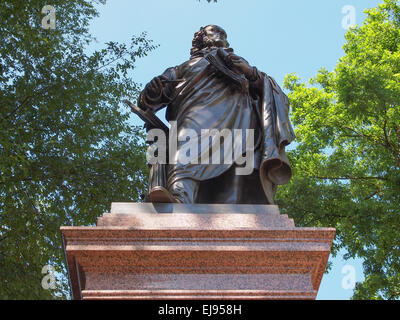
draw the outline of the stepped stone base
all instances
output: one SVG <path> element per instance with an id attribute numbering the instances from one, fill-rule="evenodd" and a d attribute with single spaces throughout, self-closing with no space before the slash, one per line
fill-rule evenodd
<path id="1" fill-rule="evenodd" d="M 137 203 L 112 203 L 111 211 L 98 218 L 97 227 L 61 227 L 73 299 L 315 299 L 329 255 L 335 232 L 334 228 L 296 228 L 292 219 L 280 214 L 277 205 L 228 205 L 222 204 L 198 205 Z"/>

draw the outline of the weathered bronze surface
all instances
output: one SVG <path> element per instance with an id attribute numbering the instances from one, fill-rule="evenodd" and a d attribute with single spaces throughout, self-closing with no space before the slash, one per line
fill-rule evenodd
<path id="1" fill-rule="evenodd" d="M 184 135 L 185 129 L 193 129 L 200 135 L 201 129 L 243 129 L 255 129 L 254 145 L 249 146 L 243 139 L 244 152 L 254 151 L 254 171 L 248 175 L 236 175 L 235 170 L 238 166 L 238 161 L 234 158 L 233 163 L 206 164 L 202 162 L 185 164 L 179 163 L 160 164 L 152 165 L 149 180 L 149 193 L 146 198 L 151 202 L 269 204 L 273 204 L 277 186 L 288 182 L 291 176 L 291 169 L 285 153 L 285 146 L 294 140 L 294 133 L 289 120 L 289 102 L 287 97 L 273 79 L 255 67 L 251 67 L 246 60 L 235 54 L 228 44 L 226 32 L 219 26 L 209 25 L 196 32 L 193 39 L 190 59 L 178 66 L 169 68 L 161 75 L 156 77 L 146 85 L 139 97 L 137 110 L 133 110 L 145 120 L 147 129 L 156 128 L 158 123 L 154 113 L 167 105 L 166 117 L 167 121 L 176 121 L 178 137 Z M 177 160 L 186 149 L 182 148 L 184 142 L 178 142 L 176 153 L 168 155 Z M 207 152 L 211 162 L 212 152 Z M 223 151 L 223 139 L 219 142 Z"/>

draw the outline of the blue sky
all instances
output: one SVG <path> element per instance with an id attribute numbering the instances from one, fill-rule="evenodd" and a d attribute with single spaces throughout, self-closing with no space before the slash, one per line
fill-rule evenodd
<path id="1" fill-rule="evenodd" d="M 332 70 L 343 53 L 342 47 L 345 42 L 344 36 L 346 31 L 342 26 L 343 13 L 342 8 L 347 5 L 355 7 L 355 24 L 361 24 L 364 19 L 364 9 L 374 7 L 382 1 L 372 0 L 274 0 L 218 0 L 218 3 L 208 3 L 204 0 L 199 1 L 195 0 L 109 0 L 106 5 L 99 7 L 100 16 L 92 22 L 90 30 L 99 42 L 88 49 L 101 48 L 106 41 L 113 41 L 129 43 L 131 36 L 146 31 L 150 39 L 160 46 L 146 57 L 137 61 L 136 68 L 131 75 L 135 81 L 144 85 L 155 76 L 161 74 L 166 68 L 180 64 L 188 59 L 194 32 L 202 26 L 213 24 L 223 27 L 228 35 L 228 40 L 235 53 L 245 58 L 252 65 L 272 76 L 281 85 L 286 74 L 295 73 L 303 80 L 307 80 L 316 74 L 321 67 Z M 349 299 L 353 290 L 342 288 L 342 282 L 348 271 L 342 274 L 342 268 L 348 264 L 354 267 L 356 282 L 363 279 L 361 260 L 343 260 L 341 256 L 346 252 L 342 252 L 333 260 L 333 269 L 323 277 L 317 299 Z M 133 118 L 133 124 L 142 124 L 139 120 Z M 164 117 L 162 112 L 159 117 Z"/>

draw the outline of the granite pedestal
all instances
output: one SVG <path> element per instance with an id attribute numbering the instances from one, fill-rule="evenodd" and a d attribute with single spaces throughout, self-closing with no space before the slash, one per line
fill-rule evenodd
<path id="1" fill-rule="evenodd" d="M 97 227 L 61 227 L 73 299 L 315 299 L 326 266 L 335 232 L 334 228 L 296 228 L 292 219 L 280 213 L 278 207 L 273 205 L 200 205 L 133 203 L 112 203 L 111 211 L 98 218 Z"/>

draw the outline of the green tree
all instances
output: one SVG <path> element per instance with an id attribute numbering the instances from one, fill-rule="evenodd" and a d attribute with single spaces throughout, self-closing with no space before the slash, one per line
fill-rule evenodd
<path id="1" fill-rule="evenodd" d="M 108 211 L 111 201 L 139 201 L 141 193 L 146 186 L 146 173 L 145 149 L 142 130 L 129 124 L 129 113 L 121 108 L 122 98 L 135 99 L 139 88 L 127 74 L 133 70 L 135 61 L 154 48 L 145 35 L 133 36 L 130 44 L 107 43 L 104 49 L 88 54 L 86 49 L 93 40 L 88 31 L 88 25 L 91 19 L 97 16 L 96 6 L 105 1 L 73 0 L 63 0 L 51 1 L 57 13 L 55 30 L 42 28 L 42 20 L 45 15 L 40 12 L 49 1 L 31 0 L 5 0 L 0 2 L 0 225 L 0 299 L 40 299 L 65 298 L 69 294 L 59 227 L 63 225 L 94 225 L 96 217 Z M 57 272 L 57 290 L 44 290 L 41 285 L 44 276 L 41 272 L 44 265 L 53 265 Z"/>
<path id="2" fill-rule="evenodd" d="M 345 53 L 333 71 L 322 70 L 306 84 L 293 74 L 287 76 L 285 81 L 292 107 L 292 121 L 296 127 L 297 145 L 290 153 L 294 171 L 293 182 L 279 190 L 278 201 L 285 212 L 293 216 L 297 224 L 305 226 L 332 226 L 338 229 L 332 252 L 336 254 L 339 248 L 347 248 L 345 258 L 358 257 L 363 259 L 365 281 L 356 285 L 352 299 L 398 299 L 400 295 L 400 6 L 397 0 L 385 0 L 380 6 L 366 11 L 367 17 L 361 26 L 350 29 L 346 35 Z"/>

